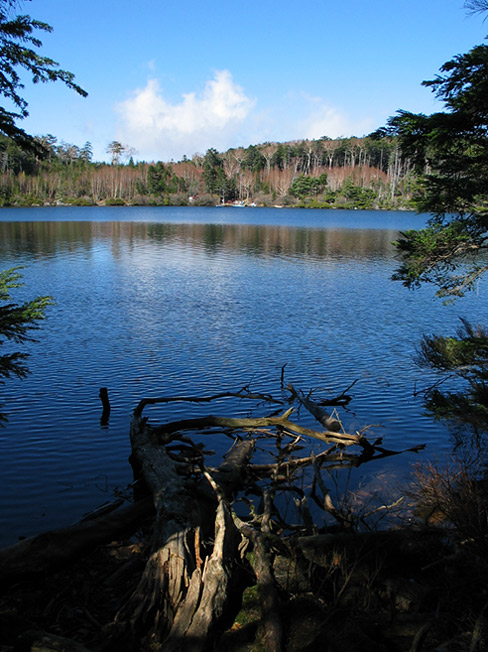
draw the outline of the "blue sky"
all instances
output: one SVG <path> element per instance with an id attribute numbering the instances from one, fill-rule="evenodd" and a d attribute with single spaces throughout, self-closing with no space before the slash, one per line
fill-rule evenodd
<path id="1" fill-rule="evenodd" d="M 42 34 L 42 53 L 58 61 L 62 68 L 75 72 L 76 80 L 90 94 L 85 100 L 59 83 L 33 86 L 26 80 L 24 95 L 29 103 L 29 116 L 21 125 L 33 135 L 54 134 L 59 140 L 82 146 L 87 140 L 92 143 L 95 160 L 108 160 L 105 147 L 114 139 L 136 149 L 135 160 L 176 160 L 213 147 L 219 150 L 258 143 L 322 137 L 362 136 L 385 124 L 387 118 L 400 108 L 428 114 L 440 108 L 430 90 L 420 86 L 423 79 L 432 79 L 444 62 L 484 41 L 488 28 L 480 16 L 467 16 L 463 0 L 350 0 L 343 2 L 328 0 L 248 0 L 244 2 L 213 0 L 139 0 L 34 0 L 20 4 L 20 11 L 53 25 L 53 34 Z"/>

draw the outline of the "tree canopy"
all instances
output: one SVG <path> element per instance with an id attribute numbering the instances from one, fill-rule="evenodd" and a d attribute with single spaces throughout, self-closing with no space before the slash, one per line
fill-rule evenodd
<path id="1" fill-rule="evenodd" d="M 453 300 L 474 287 L 488 267 L 488 46 L 483 44 L 475 47 L 465 54 L 458 55 L 443 65 L 439 75 L 423 84 L 432 89 L 444 104 L 445 110 L 428 116 L 401 111 L 389 120 L 388 127 L 376 133 L 376 137 L 397 135 L 403 155 L 408 156 L 422 176 L 420 208 L 433 214 L 426 228 L 404 232 L 396 244 L 403 260 L 394 277 L 411 288 L 426 282 L 437 285 L 437 295 Z M 463 425 L 469 425 L 475 433 L 488 432 L 488 330 L 480 325 L 472 325 L 464 318 L 456 335 L 425 335 L 420 344 L 418 358 L 420 366 L 434 370 L 443 375 L 443 381 L 454 377 L 458 382 L 451 389 L 440 391 L 438 383 L 425 392 L 426 408 L 437 418 Z M 473 11 L 486 11 L 488 6 L 484 0 L 465 3 Z"/>
<path id="2" fill-rule="evenodd" d="M 478 45 L 466 54 L 458 55 L 443 65 L 435 79 L 423 82 L 424 86 L 430 87 L 444 104 L 446 110 L 429 116 L 402 111 L 390 119 L 387 127 L 376 132 L 376 137 L 395 135 L 399 137 L 402 154 L 409 157 L 423 177 L 419 207 L 434 214 L 426 229 L 407 231 L 396 244 L 402 256 L 402 264 L 395 277 L 409 287 L 414 287 L 423 282 L 435 283 L 439 296 L 450 297 L 463 296 L 488 269 L 488 263 L 482 255 L 487 250 L 488 220 L 488 45 Z"/>
<path id="3" fill-rule="evenodd" d="M 74 80 L 74 74 L 62 69 L 56 61 L 39 53 L 42 43 L 37 34 L 41 32 L 52 32 L 52 27 L 46 23 L 32 18 L 27 15 L 15 15 L 14 9 L 18 3 L 14 0 L 0 0 L 0 94 L 13 109 L 12 110 L 0 105 L 0 132 L 12 138 L 24 147 L 42 153 L 42 145 L 15 123 L 28 115 L 28 103 L 22 96 L 21 91 L 24 86 L 21 75 L 24 71 L 31 76 L 33 83 L 60 81 L 83 97 L 88 94 Z"/>
<path id="4" fill-rule="evenodd" d="M 470 14 L 482 13 L 488 11 L 488 0 L 466 0 L 465 5 L 466 8 Z"/>

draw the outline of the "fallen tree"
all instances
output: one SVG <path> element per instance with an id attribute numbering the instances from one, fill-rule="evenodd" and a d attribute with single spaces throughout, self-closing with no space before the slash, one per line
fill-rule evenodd
<path id="1" fill-rule="evenodd" d="M 364 433 L 339 432 L 341 424 L 310 398 L 290 387 L 290 401 L 298 400 L 322 425 L 333 429 L 315 430 L 292 421 L 293 407 L 272 415 L 240 418 L 211 415 L 174 421 L 159 425 L 150 425 L 143 412 L 147 406 L 172 402 L 168 397 L 143 399 L 135 409 L 131 423 L 132 461 L 152 495 L 156 512 L 149 559 L 138 587 L 118 613 L 110 630 L 110 636 L 143 649 L 186 650 L 194 652 L 206 649 L 223 629 L 236 608 L 236 587 L 244 588 L 243 570 L 256 577 L 268 623 L 266 645 L 269 650 L 281 650 L 283 634 L 279 616 L 278 592 L 273 580 L 271 548 L 287 549 L 287 537 L 317 533 L 306 497 L 295 481 L 296 475 L 308 469 L 312 483 L 311 498 L 343 528 L 352 524 L 333 502 L 321 476 L 322 469 L 356 466 L 380 457 L 401 452 L 383 449 L 380 438 L 371 443 Z M 212 468 L 205 463 L 205 447 L 202 442 L 196 443 L 189 433 L 199 437 L 223 435 L 232 439 L 232 447 L 218 467 Z M 270 464 L 252 464 L 251 457 L 256 445 L 275 441 L 275 461 Z M 280 512 L 279 505 L 284 495 L 299 495 L 295 501 L 299 521 L 290 524 Z M 304 438 L 311 438 L 329 446 L 326 450 L 298 459 L 293 454 L 304 445 Z M 252 399 L 264 405 L 272 401 L 271 397 L 254 393 L 245 388 L 241 392 L 216 395 Z M 239 497 L 248 507 L 247 513 L 236 513 Z M 251 565 L 241 551 L 247 548 L 254 549 Z M 254 502 L 243 494 L 257 494 Z M 198 397 L 187 397 L 192 402 L 199 402 Z M 186 397 L 174 397 L 179 402 Z M 200 400 L 208 403 L 208 396 Z"/>

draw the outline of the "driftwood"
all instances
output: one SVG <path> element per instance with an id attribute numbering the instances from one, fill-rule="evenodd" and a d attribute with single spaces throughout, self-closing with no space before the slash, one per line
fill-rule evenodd
<path id="1" fill-rule="evenodd" d="M 110 403 L 108 395 L 108 390 L 105 386 L 99 389 L 99 397 L 101 401 L 103 410 L 102 409 L 102 414 L 100 419 L 100 423 L 102 427 L 108 426 L 111 409 Z"/>
<path id="2" fill-rule="evenodd" d="M 172 401 L 207 402 L 222 396 L 267 401 L 270 397 L 244 390 L 217 394 L 211 397 L 167 397 L 142 399 L 134 411 L 131 426 L 132 458 L 152 495 L 156 512 L 150 556 L 138 587 L 116 616 L 110 634 L 143 650 L 160 649 L 169 652 L 178 650 L 195 652 L 206 649 L 224 623 L 232 601 L 231 596 L 243 564 L 240 552 L 242 540 L 253 550 L 252 566 L 261 595 L 267 633 L 266 648 L 274 652 L 281 649 L 283 638 L 279 599 L 272 573 L 272 548 L 280 543 L 275 531 L 288 527 L 282 519 L 276 517 L 272 491 L 265 491 L 262 498 L 266 507 L 260 517 L 255 508 L 246 520 L 238 516 L 231 505 L 234 494 L 247 487 L 260 494 L 255 479 L 268 477 L 276 490 L 296 492 L 301 496 L 299 513 L 308 514 L 305 495 L 293 482 L 293 474 L 300 468 L 313 468 L 317 485 L 325 492 L 324 486 L 319 479 L 322 465 L 346 466 L 357 465 L 386 452 L 380 451 L 363 434 L 340 432 L 341 424 L 313 401 L 291 386 L 290 394 L 311 412 L 325 429 L 320 432 L 291 421 L 293 406 L 280 415 L 237 418 L 214 415 L 183 419 L 152 427 L 143 415 L 144 408 L 151 405 L 162 405 Z M 201 448 L 192 447 L 190 432 L 234 434 L 234 445 L 217 469 L 206 468 Z M 272 464 L 252 465 L 250 461 L 256 438 L 266 438 L 273 430 L 278 452 L 277 460 Z M 324 443 L 330 448 L 316 455 L 298 458 L 291 456 L 305 436 Z M 323 504 L 340 525 L 347 525 L 339 510 L 324 498 Z M 345 449 L 356 446 L 359 452 L 346 455 Z M 290 439 L 288 445 L 281 444 L 283 437 Z M 181 442 L 175 454 L 175 442 Z"/>
<path id="3" fill-rule="evenodd" d="M 176 402 L 195 403 L 208 403 L 223 398 L 234 398 L 264 401 L 268 403 L 272 403 L 283 404 L 281 400 L 275 399 L 269 394 L 254 393 L 249 391 L 249 387 L 245 386 L 237 392 L 227 391 L 204 397 L 200 396 L 182 396 L 145 398 L 140 401 L 134 412 L 135 417 L 140 417 L 144 409 L 147 405 L 152 405 L 172 403 Z"/>
<path id="4" fill-rule="evenodd" d="M 265 634 L 264 639 L 264 645 L 266 652 L 280 652 L 283 646 L 284 638 L 284 630 L 280 614 L 280 602 L 277 588 L 272 571 L 272 560 L 266 538 L 273 539 L 271 524 L 272 520 L 272 497 L 270 491 L 264 491 L 264 510 L 260 531 L 250 526 L 234 515 L 234 520 L 242 535 L 252 543 L 254 553 L 251 564 L 255 574 L 262 607 Z"/>
<path id="5" fill-rule="evenodd" d="M 176 421 L 160 426 L 154 430 L 154 434 L 160 437 L 162 442 L 167 441 L 168 435 L 185 430 L 196 430 L 215 427 L 227 429 L 234 429 L 253 430 L 257 428 L 272 426 L 281 428 L 287 431 L 320 440 L 328 444 L 335 443 L 347 446 L 355 444 L 360 444 L 361 436 L 357 434 L 353 435 L 334 432 L 328 430 L 320 432 L 299 425 L 287 419 L 295 409 L 291 408 L 281 416 L 275 417 L 241 418 L 232 418 L 209 415 L 205 417 Z"/>
<path id="6" fill-rule="evenodd" d="M 271 561 L 267 549 L 265 535 L 242 521 L 235 516 L 236 524 L 242 534 L 253 544 L 254 556 L 252 563 L 252 567 L 255 573 L 261 601 L 265 626 L 265 652 L 280 652 L 283 644 L 283 628 L 280 617 L 278 592 L 271 569 Z"/>
<path id="7" fill-rule="evenodd" d="M 139 585 L 133 595 L 116 616 L 115 627 L 125 637 L 129 636 L 145 649 L 163 646 L 165 651 L 178 650 L 196 651 L 206 648 L 209 639 L 224 618 L 236 570 L 240 538 L 232 520 L 226 500 L 219 495 L 217 509 L 208 504 L 208 492 L 201 492 L 206 499 L 202 504 L 197 498 L 198 485 L 178 475 L 174 464 L 159 441 L 155 431 L 140 418 L 141 410 L 136 410 L 131 423 L 131 440 L 133 455 L 153 496 L 156 513 L 151 554 Z M 244 442 L 218 470 L 222 491 L 230 493 L 241 474 L 243 463 L 250 456 L 252 444 Z M 209 511 L 214 514 L 212 521 L 208 517 Z M 206 525 L 213 522 L 211 532 Z"/>
<path id="8" fill-rule="evenodd" d="M 347 406 L 352 399 L 351 395 L 346 393 L 359 381 L 356 379 L 344 390 L 339 395 L 332 397 L 325 398 L 321 398 L 318 402 L 319 405 L 336 406 Z"/>
<path id="9" fill-rule="evenodd" d="M 307 397 L 301 392 L 297 392 L 291 383 L 287 387 L 294 397 L 295 396 L 323 427 L 330 431 L 337 432 L 341 429 L 341 425 L 338 419 L 336 419 L 322 408 L 319 404 L 311 400 L 309 396 Z"/>

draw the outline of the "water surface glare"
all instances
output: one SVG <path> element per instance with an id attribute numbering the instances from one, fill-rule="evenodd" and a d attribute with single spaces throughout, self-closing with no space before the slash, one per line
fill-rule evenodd
<path id="1" fill-rule="evenodd" d="M 400 230 L 422 226 L 427 218 L 408 213 L 217 208 L 62 208 L 0 209 L 0 269 L 23 265 L 25 285 L 14 295 L 17 300 L 48 293 L 56 300 L 38 334 L 39 343 L 29 345 L 31 374 L 24 381 L 8 380 L 3 387 L 3 402 L 10 421 L 0 432 L 0 454 L 4 462 L 0 486 L 0 544 L 76 521 L 84 512 L 111 498 L 114 487 L 123 487 L 132 480 L 128 431 L 131 411 L 142 396 L 205 395 L 250 384 L 253 390 L 280 394 L 280 372 L 285 363 L 287 380 L 304 389 L 323 388 L 321 395 L 339 393 L 357 378 L 349 411 L 340 413 L 347 431 L 378 423 L 387 446 L 401 448 L 427 442 L 426 456 L 442 455 L 453 446 L 445 427 L 424 416 L 421 398 L 413 391 L 432 382 L 411 360 L 422 333 L 454 331 L 463 315 L 482 322 L 486 315 L 486 282 L 476 292 L 454 305 L 443 306 L 429 286 L 412 293 L 390 279 L 395 266 L 393 242 Z M 370 484 L 386 473 L 404 478 L 416 456 L 408 454 L 361 467 L 361 481 Z M 210 408 L 178 404 L 149 413 L 155 418 L 170 419 L 208 413 Z M 108 429 L 100 426 L 101 406 L 98 396 L 100 386 L 108 386 L 112 409 Z M 227 415 L 248 414 L 248 404 L 222 401 L 211 409 Z"/>

